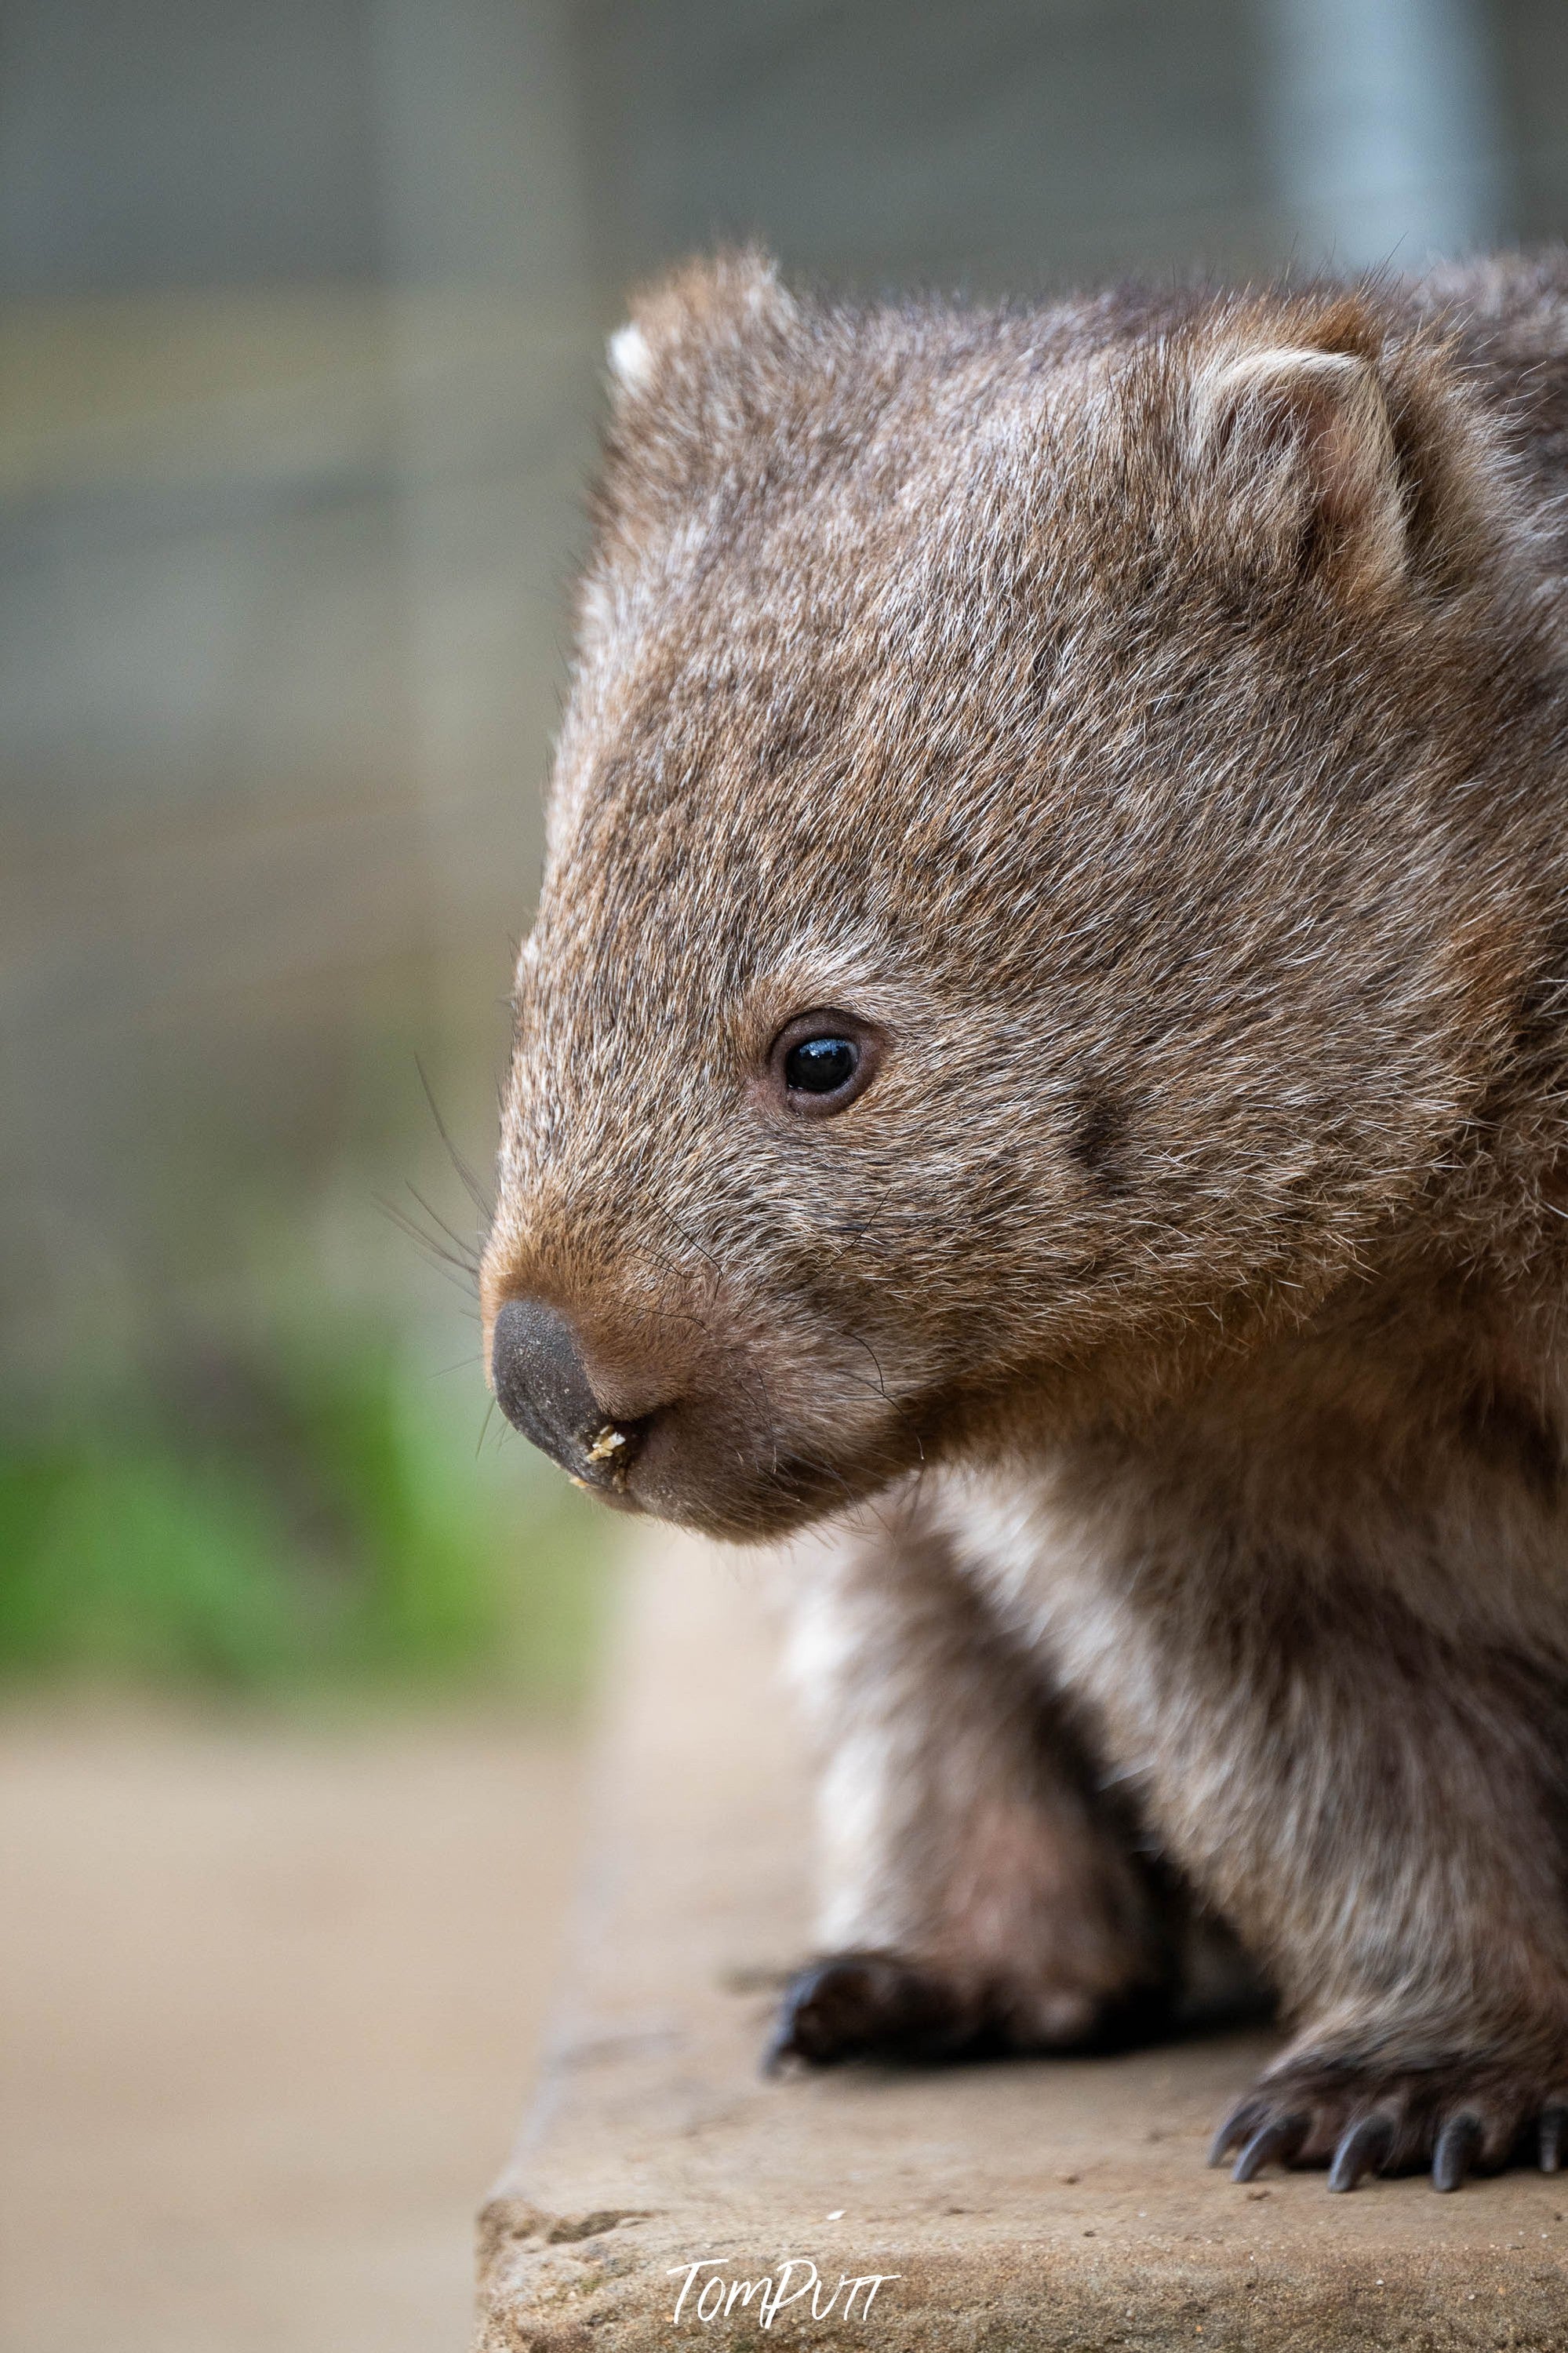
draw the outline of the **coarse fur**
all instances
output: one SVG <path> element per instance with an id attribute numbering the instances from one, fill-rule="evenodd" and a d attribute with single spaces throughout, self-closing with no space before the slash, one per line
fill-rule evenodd
<path id="1" fill-rule="evenodd" d="M 1440 2187 L 1526 2148 L 1554 2163 L 1568 2095 L 1568 828 L 1564 828 L 1568 259 L 1499 260 L 1423 281 L 1109 295 L 1047 308 L 858 307 L 795 295 L 751 253 L 692 267 L 647 297 L 613 346 L 614 399 L 536 927 L 523 952 L 484 1309 L 548 1313 L 602 1434 L 571 1466 L 616 1502 L 742 1540 L 839 1521 L 795 1553 L 799 1669 L 821 1712 L 826 1886 L 821 1958 L 791 1989 L 778 2048 L 802 2055 L 1103 2042 L 1181 2007 L 1198 1945 L 1232 1933 L 1277 1989 L 1292 2039 L 1222 2136 L 1247 2173 L 1271 2156 L 1360 2173 L 1430 2163 Z M 826 1119 L 780 1081 L 779 1033 L 812 1012 L 874 1053 L 871 1083 Z"/>

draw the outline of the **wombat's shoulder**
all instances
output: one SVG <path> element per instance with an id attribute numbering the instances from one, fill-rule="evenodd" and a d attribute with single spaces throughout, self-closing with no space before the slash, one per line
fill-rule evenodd
<path id="1" fill-rule="evenodd" d="M 1502 374 L 1518 373 L 1552 362 L 1568 365 L 1568 248 L 1554 248 L 1537 253 L 1500 253 L 1443 267 L 1420 279 L 1396 282 L 1400 297 L 1419 313 L 1447 318 L 1480 362 Z"/>
<path id="2" fill-rule="evenodd" d="M 1451 266 L 1399 289 L 1400 306 L 1443 327 L 1453 341 L 1475 395 L 1501 419 L 1539 496 L 1554 498 L 1568 490 L 1568 248 L 1557 248 L 1536 254 L 1501 254 Z M 1568 565 L 1567 524 L 1562 530 L 1563 562 Z"/>

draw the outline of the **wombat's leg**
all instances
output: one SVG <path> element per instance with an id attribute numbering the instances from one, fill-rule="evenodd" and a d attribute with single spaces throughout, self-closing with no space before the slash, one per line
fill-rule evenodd
<path id="1" fill-rule="evenodd" d="M 1299 2031 L 1218 2133 L 1213 2161 L 1236 2152 L 1236 2178 L 1247 2181 L 1268 2161 L 1329 2167 L 1329 2187 L 1347 2190 L 1369 2174 L 1429 2169 L 1436 2189 L 1457 2189 L 1468 2174 L 1521 2159 L 1556 2171 L 1568 2142 L 1568 1875 L 1564 1811 L 1568 1718 L 1563 1694 L 1524 1661 L 1443 1642 L 1402 1616 L 1375 1631 L 1363 1622 L 1352 1640 L 1294 1643 L 1295 1710 L 1261 1668 L 1251 1679 L 1251 1708 L 1229 1710 L 1230 1725 L 1252 1725 L 1246 1754 L 1196 1762 L 1200 1788 L 1241 1792 L 1215 1876 L 1256 1947 L 1271 1952 Z"/>
<path id="2" fill-rule="evenodd" d="M 935 1535 L 907 1522 L 895 1536 L 797 1556 L 802 1584 L 793 1595 L 793 1670 L 816 1717 L 823 1755 L 817 1813 L 826 1885 L 819 1918 L 819 1959 L 798 1974 L 785 1994 L 772 2052 L 822 2063 L 874 2052 L 931 2057 L 973 2047 L 1064 2048 L 1127 2038 L 1154 2027 L 1169 2010 L 1175 1978 L 1178 1896 L 1131 1841 L 1128 1823 L 1103 1795 L 1059 1703 L 1005 1639 Z"/>

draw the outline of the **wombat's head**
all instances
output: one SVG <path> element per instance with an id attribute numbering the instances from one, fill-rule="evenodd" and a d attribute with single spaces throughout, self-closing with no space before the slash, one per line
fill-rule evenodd
<path id="1" fill-rule="evenodd" d="M 1194 1334 L 1234 1346 L 1317 1303 L 1390 1222 L 1407 1221 L 1483 1087 L 1513 988 L 1506 860 L 1476 851 L 1500 820 L 1488 786 L 1522 699 L 1508 500 L 1466 396 L 1436 340 L 1391 326 L 1373 299 L 1304 295 L 1136 311 L 1126 302 L 1030 315 L 810 306 L 744 258 L 690 271 L 650 299 L 612 347 L 616 398 L 553 791 L 544 895 L 518 972 L 517 1038 L 483 1292 L 494 1386 L 505 1411 L 580 1479 L 624 1503 L 726 1534 L 771 1533 L 865 1495 L 926 1458 L 1002 1440 L 1021 1417 L 1120 1409 L 1198 1361 Z"/>

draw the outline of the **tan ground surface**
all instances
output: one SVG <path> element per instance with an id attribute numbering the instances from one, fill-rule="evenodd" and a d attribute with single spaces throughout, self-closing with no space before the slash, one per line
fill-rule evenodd
<path id="1" fill-rule="evenodd" d="M 0 1725 L 0 2336 L 5 2353 L 457 2353 L 469 2332 L 473 2211 L 500 2157 L 530 2075 L 574 1867 L 579 1789 L 575 1744 L 566 1736 L 464 1722 L 306 1730 L 133 1714 L 12 1712 Z"/>
<path id="2" fill-rule="evenodd" d="M 772 2344 L 898 2353 L 1162 2353 L 1177 2347 L 1270 2353 L 1568 2353 L 1568 2183 L 1520 2171 L 1440 2198 L 1416 2179 L 1329 2196 L 1321 2174 L 1274 2175 L 1247 2190 L 1203 2163 L 1208 2136 L 1269 2046 L 1267 2038 L 1230 2036 L 1108 2059 L 1027 2063 L 904 2074 L 850 2069 L 763 2082 L 755 2064 L 770 2006 L 768 1976 L 800 1955 L 806 1932 L 801 1746 L 779 1701 L 749 1567 L 673 1541 L 647 1555 L 624 1644 L 595 1851 L 596 1897 L 539 2099 L 489 2214 L 480 2353 L 658 2353 L 678 2343 L 752 2353 Z M 771 2326 L 758 2317 L 762 2279 L 795 2297 Z M 891 2274 L 867 2314 L 863 2288 L 847 2318 L 845 2284 Z M 710 2303 L 674 2316 L 684 2266 Z"/>

